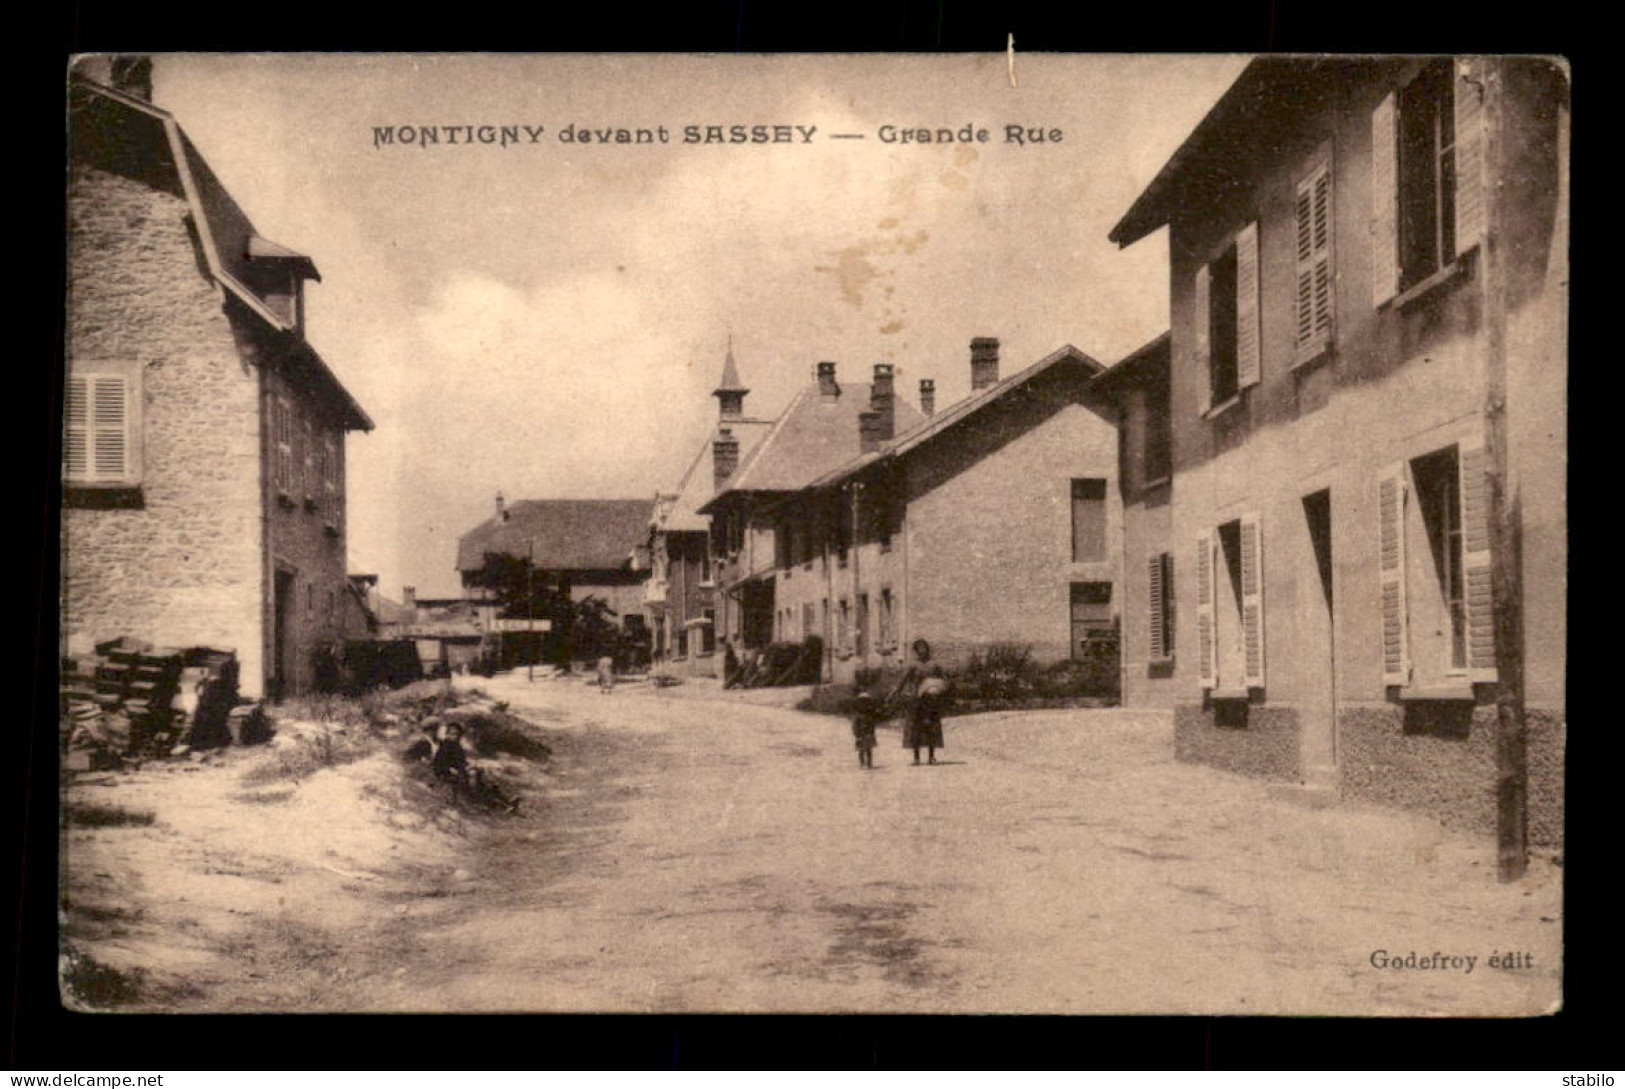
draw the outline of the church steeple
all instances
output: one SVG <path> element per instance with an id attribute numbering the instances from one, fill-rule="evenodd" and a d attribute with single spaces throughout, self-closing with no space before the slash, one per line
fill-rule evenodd
<path id="1" fill-rule="evenodd" d="M 732 348 L 732 340 L 730 332 L 721 381 L 712 394 L 719 400 L 721 418 L 726 419 L 742 418 L 743 414 L 743 402 L 750 389 L 742 386 Z"/>

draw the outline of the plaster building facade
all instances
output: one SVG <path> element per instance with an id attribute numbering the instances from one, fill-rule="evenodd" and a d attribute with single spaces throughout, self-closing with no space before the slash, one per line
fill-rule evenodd
<path id="1" fill-rule="evenodd" d="M 1179 757 L 1427 812 L 1464 828 L 1495 827 L 1497 638 L 1490 578 L 1498 558 L 1512 574 L 1522 632 L 1501 636 L 1520 670 L 1527 707 L 1530 841 L 1561 840 L 1567 535 L 1565 510 L 1568 89 L 1566 72 L 1548 61 L 1475 58 L 1268 58 L 1253 61 L 1114 228 L 1110 238 L 1125 246 L 1168 227 L 1172 305 L 1166 354 L 1169 472 L 1124 469 L 1134 508 L 1124 546 L 1132 605 L 1125 611 L 1129 693 L 1135 702 L 1174 704 Z M 1161 366 L 1153 345 L 1125 364 L 1126 416 L 1138 419 Z M 1497 443 L 1504 437 L 1506 523 L 1521 543 L 1514 556 L 1491 552 Z M 1151 563 L 1163 555 L 1167 610 L 1151 607 Z"/>
<path id="2" fill-rule="evenodd" d="M 304 284 L 320 277 L 312 260 L 265 239 L 221 184 L 173 116 L 151 104 L 151 64 L 144 58 L 86 58 L 70 80 L 70 147 L 61 637 L 67 651 L 126 636 L 167 647 L 209 646 L 237 653 L 244 695 L 273 697 L 310 689 L 323 656 L 338 649 L 351 615 L 346 568 L 345 435 L 374 426 L 305 337 Z"/>

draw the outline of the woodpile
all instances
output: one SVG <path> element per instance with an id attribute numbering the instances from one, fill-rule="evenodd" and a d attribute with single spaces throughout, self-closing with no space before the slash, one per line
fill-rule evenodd
<path id="1" fill-rule="evenodd" d="M 128 638 L 97 645 L 94 654 L 63 659 L 60 685 L 61 711 L 68 767 L 79 771 L 115 766 L 124 760 L 149 758 L 227 744 L 231 740 L 228 721 L 238 701 L 238 665 L 233 651 L 202 647 L 182 649 L 156 647 Z"/>

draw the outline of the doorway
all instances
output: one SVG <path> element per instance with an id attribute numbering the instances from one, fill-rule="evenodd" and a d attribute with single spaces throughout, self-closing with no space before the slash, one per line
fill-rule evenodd
<path id="1" fill-rule="evenodd" d="M 1303 567 L 1299 581 L 1304 590 L 1300 597 L 1301 662 L 1304 687 L 1302 761 L 1306 780 L 1327 785 L 1335 784 L 1337 763 L 1334 612 L 1335 608 L 1331 494 L 1329 488 L 1302 497 L 1308 548 L 1301 551 Z"/>

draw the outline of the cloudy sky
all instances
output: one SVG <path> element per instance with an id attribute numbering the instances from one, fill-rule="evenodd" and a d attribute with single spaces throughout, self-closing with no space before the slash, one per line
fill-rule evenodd
<path id="1" fill-rule="evenodd" d="M 999 336 L 1006 374 L 1069 342 L 1109 365 L 1166 327 L 1166 248 L 1161 233 L 1123 252 L 1105 240 L 1108 230 L 1245 64 L 1245 58 L 1015 55 L 1013 85 L 1008 55 L 805 57 L 711 56 L 161 56 L 155 64 L 155 103 L 172 111 L 264 236 L 314 256 L 324 280 L 309 287 L 308 336 L 379 426 L 349 439 L 350 570 L 381 573 L 386 594 L 412 584 L 422 596 L 455 593 L 455 540 L 490 514 L 498 489 L 509 498 L 646 497 L 671 486 L 716 418 L 712 398 L 730 333 L 753 415 L 774 415 L 826 358 L 857 382 L 880 360 L 893 363 L 911 400 L 922 376 L 936 379 L 940 405 L 968 392 L 970 338 Z M 684 144 L 688 126 L 816 126 L 811 142 Z M 467 142 L 468 129 L 433 146 L 379 143 L 378 127 L 497 126 L 496 143 Z M 962 128 L 987 128 L 987 143 L 885 144 L 881 126 Z M 587 145 L 559 140 L 566 129 L 667 128 L 670 143 Z M 1062 133 L 1060 140 L 1022 146 L 1004 140 L 1006 124 Z M 520 142 L 501 146 L 500 126 L 519 126 Z"/>

